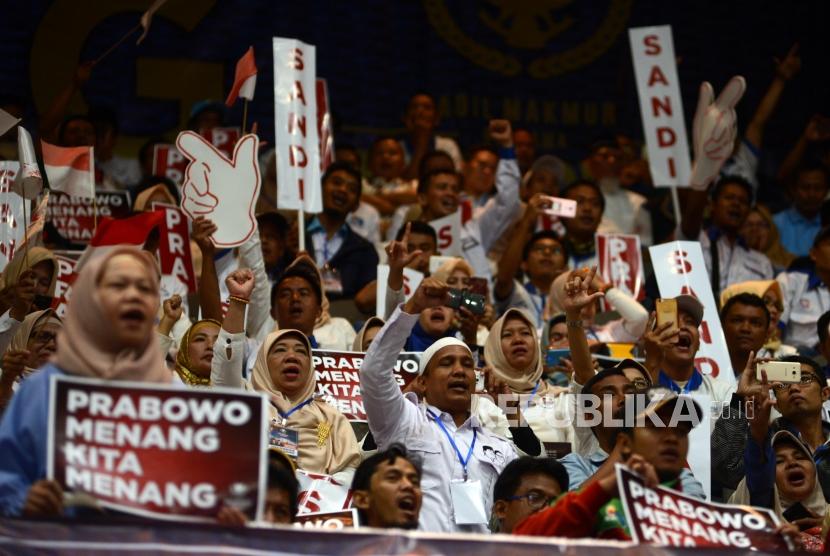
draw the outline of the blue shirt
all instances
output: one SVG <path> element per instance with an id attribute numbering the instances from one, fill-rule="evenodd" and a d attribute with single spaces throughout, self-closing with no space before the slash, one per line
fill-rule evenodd
<path id="1" fill-rule="evenodd" d="M 0 516 L 19 516 L 21 512 L 30 488 L 36 481 L 46 478 L 48 417 L 50 375 L 62 373 L 55 365 L 49 364 L 23 381 L 11 400 L 0 423 Z"/>
<path id="2" fill-rule="evenodd" d="M 569 491 L 578 490 L 591 476 L 595 474 L 607 459 L 608 455 L 605 451 L 599 449 L 588 457 L 572 452 L 559 460 L 568 472 L 569 482 Z M 706 495 L 702 485 L 693 475 L 689 469 L 682 469 L 680 476 L 680 487 L 683 493 L 696 498 L 705 499 Z"/>
<path id="3" fill-rule="evenodd" d="M 813 219 L 808 220 L 793 207 L 773 215 L 773 220 L 779 232 L 782 245 L 791 253 L 797 256 L 804 256 L 808 255 L 816 235 L 821 230 L 821 224 L 820 215 L 816 215 Z"/>

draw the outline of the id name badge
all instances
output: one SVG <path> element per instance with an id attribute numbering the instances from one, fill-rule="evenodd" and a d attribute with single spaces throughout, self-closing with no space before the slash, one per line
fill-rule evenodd
<path id="1" fill-rule="evenodd" d="M 281 425 L 272 424 L 270 430 L 269 447 L 274 447 L 278 448 L 295 461 L 298 459 L 298 431 Z"/>
<path id="2" fill-rule="evenodd" d="M 322 285 L 325 292 L 335 294 L 342 294 L 343 290 L 343 287 L 339 271 L 326 265 L 321 270 Z"/>
<path id="3" fill-rule="evenodd" d="M 452 481 L 450 484 L 451 496 L 456 525 L 470 525 L 487 524 L 488 520 L 485 511 L 482 488 L 479 480 L 473 481 Z"/>

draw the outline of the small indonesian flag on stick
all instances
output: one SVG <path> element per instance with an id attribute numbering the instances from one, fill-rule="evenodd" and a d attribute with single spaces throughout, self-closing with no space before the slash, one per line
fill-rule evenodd
<path id="1" fill-rule="evenodd" d="M 94 198 L 95 190 L 94 161 L 93 147 L 60 147 L 41 141 L 42 145 L 44 168 L 49 181 L 50 189 L 62 192 L 75 197 Z"/>

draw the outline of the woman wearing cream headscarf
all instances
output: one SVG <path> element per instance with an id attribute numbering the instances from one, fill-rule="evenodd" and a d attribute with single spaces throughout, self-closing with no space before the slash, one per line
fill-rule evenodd
<path id="1" fill-rule="evenodd" d="M 159 302 L 159 278 L 155 263 L 149 254 L 138 249 L 123 247 L 88 262 L 80 272 L 74 284 L 63 327 L 58 334 L 56 351 L 51 362 L 23 382 L 11 401 L 0 423 L 0 514 L 8 516 L 58 516 L 63 510 L 61 487 L 54 481 L 46 479 L 48 408 L 51 375 L 65 374 L 107 380 L 170 383 L 173 374 L 166 368 L 154 329 L 154 321 Z"/>
<path id="2" fill-rule="evenodd" d="M 179 203 L 164 183 L 159 183 L 140 192 L 135 198 L 133 205 L 133 212 L 135 213 L 153 210 L 152 205 L 157 202 L 177 206 Z"/>
<path id="3" fill-rule="evenodd" d="M 729 499 L 728 503 L 764 507 L 772 509 L 781 520 L 799 525 L 805 551 L 820 552 L 822 543 L 821 524 L 825 516 L 827 506 L 819 480 L 814 460 L 810 449 L 788 430 L 780 430 L 774 434 L 770 440 L 774 457 L 764 464 L 754 460 L 747 460 L 746 464 L 753 463 L 752 467 L 747 467 L 749 473 L 738 485 L 737 489 Z"/>
<path id="4" fill-rule="evenodd" d="M 213 357 L 213 349 L 221 327 L 221 322 L 213 319 L 203 319 L 193 324 L 185 333 L 181 340 L 175 363 L 175 370 L 182 382 L 191 386 L 210 386 L 211 365 Z"/>
<path id="5" fill-rule="evenodd" d="M 748 281 L 732 284 L 721 293 L 720 300 L 721 308 L 732 297 L 741 293 L 750 293 L 762 298 L 770 314 L 770 323 L 767 340 L 762 349 L 756 356 L 760 358 L 777 358 L 797 354 L 796 347 L 782 344 L 781 337 L 780 318 L 784 309 L 785 300 L 779 283 L 775 280 L 759 280 L 755 281 Z"/>
<path id="6" fill-rule="evenodd" d="M 352 346 L 352 350 L 358 352 L 365 352 L 371 344 L 375 336 L 384 325 L 385 321 L 379 317 L 373 316 L 366 320 L 366 321 L 357 335 Z"/>
<path id="7" fill-rule="evenodd" d="M 541 442 L 572 442 L 572 428 L 566 417 L 567 404 L 564 396 L 559 395 L 570 389 L 551 386 L 542 378 L 543 368 L 538 338 L 533 320 L 522 310 L 511 308 L 493 325 L 484 347 L 487 370 L 508 385 L 511 392 L 520 395 L 521 414 Z M 500 408 L 482 397 L 476 405 L 476 413 L 484 426 L 502 436 L 506 435 L 506 418 Z"/>
<path id="8" fill-rule="evenodd" d="M 0 310 L 0 330 L 0 353 L 5 352 L 22 321 L 28 313 L 34 310 L 48 308 L 54 293 L 57 277 L 55 256 L 51 251 L 43 247 L 30 247 L 27 254 L 20 250 L 5 268 L 0 276 L 0 290 L 8 294 L 9 298 Z M 24 290 L 26 294 L 21 295 Z"/>
<path id="9" fill-rule="evenodd" d="M 786 270 L 796 257 L 785 249 L 780 239 L 780 234 L 769 210 L 762 204 L 758 204 L 750 210 L 740 231 L 740 236 L 746 243 L 747 247 L 759 251 L 767 256 L 772 264 L 776 273 Z"/>
<path id="10" fill-rule="evenodd" d="M 270 415 L 273 427 L 284 427 L 298 433 L 298 468 L 308 471 L 333 475 L 339 479 L 350 481 L 360 460 L 358 445 L 350 424 L 338 410 L 315 395 L 316 379 L 313 366 L 311 345 L 306 335 L 298 330 L 284 329 L 269 334 L 258 350 L 250 381 L 243 381 L 243 367 L 245 338 L 244 325 L 245 306 L 254 288 L 254 274 L 246 268 L 231 273 L 226 281 L 230 294 L 230 304 L 217 341 L 222 348 L 215 350 L 212 364 L 211 381 L 214 386 L 242 387 L 267 394 L 271 402 Z"/>

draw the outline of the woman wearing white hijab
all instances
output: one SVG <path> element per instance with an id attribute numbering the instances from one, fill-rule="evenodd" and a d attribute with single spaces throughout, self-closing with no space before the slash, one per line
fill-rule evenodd
<path id="1" fill-rule="evenodd" d="M 542 376 L 543 368 L 538 338 L 533 320 L 521 309 L 509 309 L 493 325 L 484 347 L 485 360 L 489 371 L 508 386 L 511 392 L 520 396 L 520 407 L 522 415 L 541 442 L 573 442 L 572 428 L 567 417 L 567 405 L 565 397 L 560 395 L 570 390 L 549 385 Z M 506 436 L 506 419 L 501 409 L 488 401 L 480 400 L 477 406 L 477 415 L 482 422 L 490 424 L 498 421 L 495 432 Z"/>

